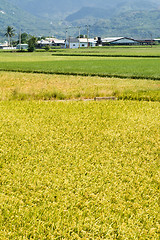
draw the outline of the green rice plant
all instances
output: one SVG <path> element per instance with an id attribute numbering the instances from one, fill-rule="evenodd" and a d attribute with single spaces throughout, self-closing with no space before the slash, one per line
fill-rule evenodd
<path id="1" fill-rule="evenodd" d="M 160 55 L 160 46 L 153 46 L 152 48 L 149 46 L 109 46 L 105 47 L 88 48 L 78 49 L 66 49 L 56 50 L 54 51 L 54 55 L 56 55 L 63 56 L 61 55 L 68 56 L 66 55 L 71 56 L 95 56 L 99 57 L 102 56 L 106 57 L 104 56 L 112 57 L 110 56 L 123 57 L 147 57 L 159 57 Z"/>
<path id="2" fill-rule="evenodd" d="M 32 93 L 25 93 L 19 92 L 16 90 L 15 89 L 9 99 L 10 100 L 51 100 L 53 99 L 62 100 L 66 98 L 64 94 L 60 92 L 58 92 L 54 90 L 55 91 L 42 92 L 36 93 L 38 94 Z"/>
<path id="3" fill-rule="evenodd" d="M 147 79 L 160 80 L 160 67 L 159 69 L 160 62 L 160 58 L 138 58 L 134 57 L 130 58 L 125 57 L 121 58 L 113 57 L 107 58 L 103 57 L 90 57 L 82 56 L 78 57 L 72 56 L 73 57 L 67 56 L 54 56 L 47 54 L 43 53 L 29 54 L 25 53 L 21 54 L 15 53 L 16 55 L 9 53 L 1 57 L 0 64 L 0 70 L 7 71 L 12 71 L 33 73 L 58 74 L 71 75 L 90 76 L 111 77 L 122 78 L 143 79 Z"/>
<path id="4" fill-rule="evenodd" d="M 155 101 L 155 99 L 160 102 L 160 91 L 158 90 L 152 91 L 148 91 L 140 90 L 136 92 L 130 91 L 126 90 L 128 91 L 122 92 L 124 93 L 115 92 L 114 96 L 118 97 L 118 99 L 128 100 L 132 100 L 147 101 Z"/>

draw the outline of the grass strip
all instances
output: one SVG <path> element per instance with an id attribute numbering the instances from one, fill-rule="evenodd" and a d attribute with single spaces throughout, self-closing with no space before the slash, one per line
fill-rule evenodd
<path id="1" fill-rule="evenodd" d="M 55 53 L 51 55 L 56 56 L 79 56 L 94 57 L 117 57 L 117 58 L 119 57 L 124 58 L 122 57 L 127 58 L 125 57 L 130 58 L 160 58 L 160 56 L 156 55 L 131 55 L 119 54 L 121 55 L 113 54 L 91 54 L 93 53 L 89 54 L 91 53 L 87 54 L 89 53 L 84 54 L 78 53 L 79 54 L 74 53 L 76 54 L 72 53 L 71 54 L 69 53 L 70 54 L 66 53 Z"/>

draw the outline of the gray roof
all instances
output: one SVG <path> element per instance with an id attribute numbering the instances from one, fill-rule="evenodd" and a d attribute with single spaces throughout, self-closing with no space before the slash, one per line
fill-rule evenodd
<path id="1" fill-rule="evenodd" d="M 79 43 L 79 40 L 76 38 L 70 37 L 66 39 L 68 40 L 67 41 L 71 43 Z"/>

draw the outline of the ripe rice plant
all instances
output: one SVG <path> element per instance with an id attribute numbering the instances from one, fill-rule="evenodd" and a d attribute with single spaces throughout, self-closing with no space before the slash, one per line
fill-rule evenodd
<path id="1" fill-rule="evenodd" d="M 105 239 L 109 240 L 118 239 L 130 240 L 135 239 L 158 240 L 160 231 L 159 214 L 159 143 L 159 131 L 160 125 L 159 116 L 160 112 L 159 103 L 131 101 L 95 102 L 55 102 L 33 101 L 0 101 L 0 145 L 1 193 L 0 204 L 1 208 L 0 227 L 0 238 L 5 240 L 10 239 L 45 239 L 49 240 L 54 239 Z"/>
<path id="2" fill-rule="evenodd" d="M 37 100 L 78 99 L 80 100 L 85 99 L 92 99 L 96 97 L 105 97 L 114 96 L 119 99 L 141 100 L 154 101 L 160 101 L 160 81 L 147 80 L 143 80 L 107 78 L 94 77 L 72 76 L 59 75 L 43 74 L 31 74 L 11 72 L 0 72 L 0 100 L 8 100 L 6 99 L 14 100 Z"/>

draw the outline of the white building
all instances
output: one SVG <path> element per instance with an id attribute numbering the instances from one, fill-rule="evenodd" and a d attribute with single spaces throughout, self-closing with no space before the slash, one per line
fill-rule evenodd
<path id="1" fill-rule="evenodd" d="M 38 41 L 37 42 L 38 47 L 52 46 L 52 42 L 51 41 L 44 39 L 46 40 L 42 39 Z"/>
<path id="2" fill-rule="evenodd" d="M 65 47 L 68 48 L 74 49 L 79 48 L 95 47 L 97 42 L 95 39 L 88 38 L 90 39 L 84 38 L 70 38 L 72 37 L 68 38 L 66 41 L 66 43 Z"/>
<path id="3" fill-rule="evenodd" d="M 46 40 L 42 39 L 37 42 L 38 46 L 39 47 L 43 47 L 48 46 L 53 47 L 51 46 L 56 47 L 64 48 L 65 46 L 65 40 L 60 40 L 56 38 L 47 38 L 45 39 Z"/>
<path id="4" fill-rule="evenodd" d="M 28 48 L 28 44 L 18 44 L 16 48 L 16 49 L 21 50 L 27 50 Z"/>
<path id="5" fill-rule="evenodd" d="M 11 50 L 16 48 L 14 47 L 9 47 L 9 45 L 7 41 L 3 42 L 5 43 L 0 43 L 0 49 L 5 49 L 3 50 L 7 49 L 5 50 Z"/>

